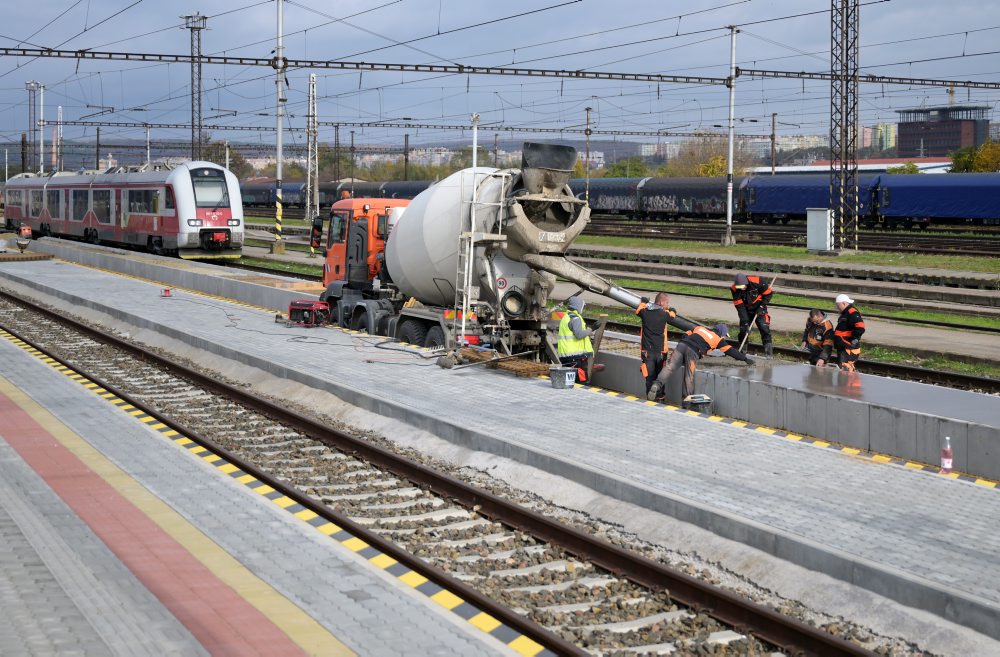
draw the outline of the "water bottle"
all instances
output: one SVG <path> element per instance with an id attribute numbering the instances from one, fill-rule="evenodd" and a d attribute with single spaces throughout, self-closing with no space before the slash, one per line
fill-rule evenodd
<path id="1" fill-rule="evenodd" d="M 948 474 L 951 472 L 953 465 L 953 454 L 949 436 L 946 436 L 941 451 L 941 467 L 940 474 Z"/>

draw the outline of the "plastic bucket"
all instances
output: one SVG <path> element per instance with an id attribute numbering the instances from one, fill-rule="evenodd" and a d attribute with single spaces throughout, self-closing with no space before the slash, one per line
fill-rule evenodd
<path id="1" fill-rule="evenodd" d="M 702 394 L 694 394 L 687 397 L 683 400 L 683 407 L 689 410 L 695 411 L 699 413 L 708 414 L 712 414 L 712 399 L 708 395 Z"/>
<path id="2" fill-rule="evenodd" d="M 572 388 L 575 384 L 576 380 L 576 368 L 555 366 L 549 369 L 551 384 L 553 388 L 560 389 Z"/>

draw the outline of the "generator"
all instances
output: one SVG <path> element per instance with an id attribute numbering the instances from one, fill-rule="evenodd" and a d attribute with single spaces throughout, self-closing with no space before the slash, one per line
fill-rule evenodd
<path id="1" fill-rule="evenodd" d="M 316 327 L 328 324 L 331 316 L 329 302 L 310 300 L 295 300 L 290 303 L 286 326 Z"/>

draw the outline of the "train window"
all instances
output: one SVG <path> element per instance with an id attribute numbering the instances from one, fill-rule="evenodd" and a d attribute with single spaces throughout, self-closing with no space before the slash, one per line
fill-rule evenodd
<path id="1" fill-rule="evenodd" d="M 72 190 L 72 206 L 70 216 L 71 221 L 83 221 L 88 209 L 88 190 Z"/>
<path id="2" fill-rule="evenodd" d="M 93 190 L 92 197 L 93 210 L 99 223 L 103 223 L 107 224 L 111 222 L 111 190 Z"/>
<path id="3" fill-rule="evenodd" d="M 156 190 L 128 190 L 128 210 L 131 213 L 144 214 L 157 214 L 157 205 Z"/>
<path id="4" fill-rule="evenodd" d="M 46 190 L 46 203 L 48 211 L 51 217 L 56 218 L 60 218 L 62 215 L 60 206 L 61 194 L 59 190 Z"/>
<path id="5" fill-rule="evenodd" d="M 10 190 L 7 195 L 6 204 L 9 206 L 15 206 L 21 208 L 23 200 L 22 190 Z"/>
<path id="6" fill-rule="evenodd" d="M 191 170 L 191 174 L 196 205 L 199 208 L 218 208 L 228 206 L 229 202 L 228 192 L 225 177 L 221 170 L 205 168 Z"/>
<path id="7" fill-rule="evenodd" d="M 170 210 L 174 210 L 175 206 L 174 195 L 172 187 L 166 187 L 166 196 L 165 209 Z"/>
<path id="8" fill-rule="evenodd" d="M 34 217 L 40 216 L 42 208 L 43 194 L 42 190 L 31 190 L 29 200 L 29 216 Z"/>
<path id="9" fill-rule="evenodd" d="M 349 221 L 349 212 L 339 211 L 331 212 L 331 221 L 328 239 L 328 247 L 335 243 L 341 243 L 345 241 L 345 231 Z"/>

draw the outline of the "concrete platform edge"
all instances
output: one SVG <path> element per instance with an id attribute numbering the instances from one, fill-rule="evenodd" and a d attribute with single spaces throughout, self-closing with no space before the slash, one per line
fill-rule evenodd
<path id="1" fill-rule="evenodd" d="M 752 521 L 704 506 L 693 500 L 651 490 L 631 481 L 503 439 L 430 417 L 388 400 L 374 398 L 362 392 L 262 359 L 253 357 L 157 324 L 142 317 L 81 298 L 33 281 L 17 279 L 20 283 L 79 306 L 90 308 L 142 329 L 152 330 L 197 348 L 330 393 L 361 408 L 402 421 L 435 434 L 445 440 L 467 448 L 506 457 L 568 479 L 603 494 L 659 512 L 706 529 L 720 536 L 735 540 L 796 564 L 829 575 L 910 606 L 925 610 L 1000 640 L 1000 605 L 947 589 L 911 575 Z"/>

